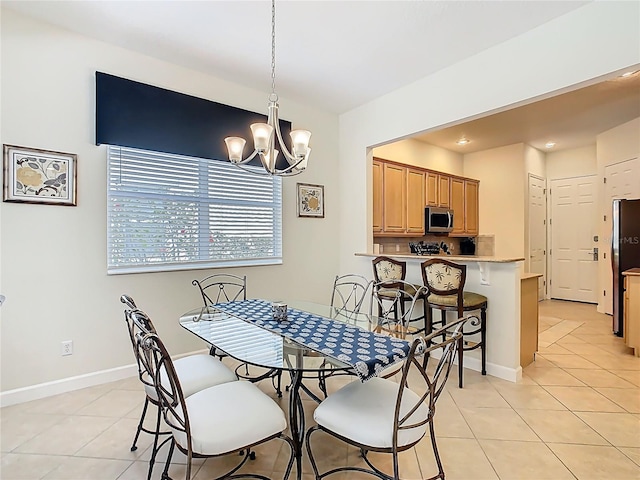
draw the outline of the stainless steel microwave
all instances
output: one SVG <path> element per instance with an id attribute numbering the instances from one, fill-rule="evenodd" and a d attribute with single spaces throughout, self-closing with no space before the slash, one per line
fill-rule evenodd
<path id="1" fill-rule="evenodd" d="M 425 234 L 432 233 L 445 233 L 453 231 L 453 219 L 454 213 L 451 209 L 436 207 L 425 207 Z"/>

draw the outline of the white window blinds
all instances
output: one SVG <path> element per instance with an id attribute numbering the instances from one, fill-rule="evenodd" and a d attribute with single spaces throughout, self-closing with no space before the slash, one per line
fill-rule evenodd
<path id="1" fill-rule="evenodd" d="M 248 265 L 282 264 L 282 211 L 281 178 L 250 173 L 225 162 L 112 146 L 108 146 L 107 260 L 109 274 Z"/>

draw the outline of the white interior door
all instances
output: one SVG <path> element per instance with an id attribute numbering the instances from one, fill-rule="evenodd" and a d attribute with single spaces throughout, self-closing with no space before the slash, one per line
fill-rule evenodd
<path id="1" fill-rule="evenodd" d="M 597 262 L 594 258 L 594 237 L 597 231 L 596 218 L 596 175 L 592 175 L 551 181 L 551 250 L 551 298 L 593 303 L 597 303 Z"/>
<path id="2" fill-rule="evenodd" d="M 529 186 L 528 190 L 529 194 L 528 204 L 529 214 L 529 272 L 536 273 L 542 274 L 538 282 L 538 296 L 539 300 L 545 299 L 546 271 L 546 180 L 542 178 L 529 174 Z"/>
<path id="3" fill-rule="evenodd" d="M 640 198 L 640 162 L 637 158 L 611 165 L 605 167 L 605 211 L 603 212 L 605 227 L 608 236 L 600 243 L 603 254 L 603 259 L 607 266 L 605 283 L 603 289 L 605 293 L 604 309 L 607 314 L 613 315 L 613 278 L 612 269 L 610 261 L 611 247 L 611 229 L 612 203 L 614 199 L 631 199 Z"/>

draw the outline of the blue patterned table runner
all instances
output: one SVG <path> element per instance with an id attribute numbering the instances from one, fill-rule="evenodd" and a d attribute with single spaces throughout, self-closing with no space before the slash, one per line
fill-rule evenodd
<path id="1" fill-rule="evenodd" d="M 214 308 L 291 339 L 304 346 L 351 366 L 362 381 L 378 375 L 386 367 L 404 359 L 408 354 L 410 347 L 409 342 L 393 337 L 368 331 L 361 328 L 307 312 L 291 308 L 287 309 L 287 319 L 282 321 L 273 319 L 271 302 L 258 299 L 214 304 Z"/>

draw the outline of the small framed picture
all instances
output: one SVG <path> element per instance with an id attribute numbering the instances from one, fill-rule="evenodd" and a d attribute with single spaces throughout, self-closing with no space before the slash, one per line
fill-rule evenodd
<path id="1" fill-rule="evenodd" d="M 320 185 L 307 184 L 297 183 L 297 211 L 298 217 L 313 217 L 324 218 L 324 187 Z"/>
<path id="2" fill-rule="evenodd" d="M 8 202 L 32 203 L 71 206 L 76 206 L 76 183 L 77 155 L 72 154 L 4 144 L 4 170 L 3 201 Z"/>

